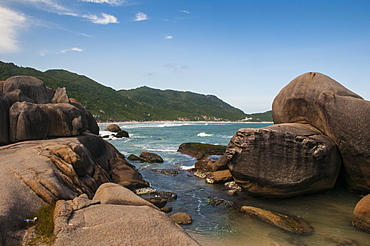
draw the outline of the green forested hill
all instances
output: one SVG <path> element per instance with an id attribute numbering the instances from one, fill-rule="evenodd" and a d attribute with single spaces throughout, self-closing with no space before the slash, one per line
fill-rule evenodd
<path id="1" fill-rule="evenodd" d="M 217 120 L 221 119 L 238 120 L 244 119 L 246 115 L 240 110 L 229 105 L 213 95 L 203 95 L 191 92 L 183 92 L 171 90 L 161 90 L 150 88 L 146 86 L 130 90 L 123 90 L 119 91 L 124 97 L 129 98 L 145 106 L 150 114 L 153 118 L 164 118 L 174 120 L 181 118 L 191 120 Z"/>
<path id="2" fill-rule="evenodd" d="M 109 87 L 104 86 L 93 80 L 85 76 L 80 75 L 63 70 L 50 70 L 42 72 L 32 68 L 19 67 L 12 63 L 5 63 L 0 61 L 0 80 L 5 80 L 10 77 L 16 75 L 28 75 L 36 77 L 44 81 L 46 85 L 54 89 L 61 87 L 66 87 L 68 96 L 78 100 L 94 115 L 101 120 L 113 120 L 117 121 L 134 120 L 146 121 L 147 120 L 176 120 L 180 119 L 197 120 L 241 120 L 247 116 L 253 118 L 252 121 L 265 121 L 262 119 L 258 120 L 254 115 L 247 115 L 242 111 L 229 105 L 213 95 L 205 95 L 189 92 L 184 92 L 169 90 L 162 90 L 146 87 L 142 87 L 131 90 L 123 90 L 117 91 Z"/>
<path id="3" fill-rule="evenodd" d="M 257 113 L 249 114 L 248 113 L 247 118 L 253 118 L 248 121 L 259 122 L 271 122 L 273 121 L 272 116 L 272 110 L 261 113 Z"/>

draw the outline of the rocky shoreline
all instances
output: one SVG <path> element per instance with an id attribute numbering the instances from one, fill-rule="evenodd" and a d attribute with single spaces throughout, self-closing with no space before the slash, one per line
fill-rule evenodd
<path id="1" fill-rule="evenodd" d="M 16 76 L 0 83 L 0 134 L 0 173 L 3 180 L 0 190 L 0 223 L 1 245 L 17 244 L 22 241 L 26 233 L 23 221 L 46 204 L 56 205 L 54 216 L 56 245 L 79 245 L 99 241 L 103 245 L 127 244 L 132 245 L 200 245 L 155 205 L 155 201 L 139 197 L 131 191 L 151 186 L 115 147 L 98 136 L 99 128 L 92 116 L 80 103 L 68 97 L 64 88 L 52 91 L 41 81 L 29 76 Z M 332 189 L 340 177 L 344 178 L 349 189 L 367 195 L 359 202 L 354 211 L 353 225 L 370 233 L 369 198 L 370 184 L 369 157 L 370 102 L 366 101 L 327 76 L 317 73 L 308 73 L 298 77 L 285 87 L 274 100 L 273 111 L 275 125 L 258 129 L 247 128 L 238 130 L 227 146 L 212 146 L 196 143 L 185 143 L 178 148 L 180 152 L 196 157 L 198 161 L 192 171 L 196 176 L 205 178 L 208 183 L 224 183 L 234 180 L 230 195 L 245 192 L 266 198 L 284 198 L 315 193 Z M 307 222 L 294 216 L 259 208 L 242 206 L 239 210 L 263 221 L 293 233 L 309 235 L 315 230 Z M 147 161 L 160 158 L 146 153 L 137 160 Z M 214 199 L 216 205 L 234 206 L 225 201 Z M 210 159 L 209 155 L 222 155 L 218 160 Z M 185 222 L 192 220 L 181 215 Z"/>
<path id="2" fill-rule="evenodd" d="M 0 245 L 28 244 L 32 238 L 24 226 L 24 221 L 37 221 L 37 218 L 29 220 L 29 216 L 48 204 L 56 207 L 54 214 L 56 245 L 81 245 L 88 241 L 92 244 L 97 241 L 102 245 L 128 244 L 133 245 L 151 244 L 166 245 L 178 245 L 181 241 L 188 245 L 200 245 L 153 204 L 137 196 L 131 190 L 150 186 L 132 164 L 110 144 L 97 135 L 99 131 L 97 124 L 90 114 L 75 100 L 68 98 L 65 89 L 52 90 L 44 85 L 42 81 L 28 76 L 15 76 L 1 83 L 0 100 L 1 115 L 0 120 L 1 135 L 0 140 L 0 174 L 3 180 L 0 190 Z M 99 214 L 106 224 L 96 223 Z M 103 195 L 97 196 L 103 188 Z M 121 213 L 123 217 L 117 217 L 117 213 Z M 110 216 L 113 220 L 105 220 Z M 113 234 L 113 227 L 117 230 Z"/>

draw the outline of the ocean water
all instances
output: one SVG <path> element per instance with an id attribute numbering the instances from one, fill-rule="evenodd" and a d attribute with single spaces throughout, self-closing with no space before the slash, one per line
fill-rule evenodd
<path id="1" fill-rule="evenodd" d="M 351 223 L 353 209 L 361 197 L 346 190 L 344 186 L 339 186 L 330 191 L 314 195 L 283 199 L 265 199 L 253 197 L 243 192 L 235 196 L 226 195 L 226 190 L 222 185 L 205 183 L 205 180 L 195 177 L 186 170 L 194 165 L 196 159 L 177 152 L 179 145 L 186 142 L 198 142 L 212 144 L 227 145 L 234 133 L 241 128 L 258 128 L 270 125 L 270 123 L 170 123 L 161 122 L 159 123 L 122 123 L 118 125 L 129 133 L 130 138 L 117 139 L 113 137 L 105 138 L 127 157 L 130 154 L 140 155 L 144 150 L 158 154 L 164 159 L 164 163 L 149 163 L 132 162 L 144 177 L 153 187 L 160 191 L 169 191 L 177 193 L 178 199 L 167 204 L 173 207 L 173 213 L 185 212 L 191 215 L 193 219 L 193 224 L 181 226 L 202 245 L 222 246 L 235 245 L 249 245 L 253 246 L 264 245 L 300 245 L 364 246 L 370 245 L 370 235 L 353 227 Z M 306 219 L 316 231 L 310 236 L 300 236 L 288 233 L 257 220 L 234 209 L 213 206 L 206 204 L 211 197 L 217 197 L 232 201 L 239 205 L 248 205 L 294 215 Z M 176 169 L 179 174 L 175 176 L 168 176 L 151 170 L 153 169 Z M 109 124 L 100 124 L 100 132 L 102 136 L 111 134 L 103 129 Z"/>

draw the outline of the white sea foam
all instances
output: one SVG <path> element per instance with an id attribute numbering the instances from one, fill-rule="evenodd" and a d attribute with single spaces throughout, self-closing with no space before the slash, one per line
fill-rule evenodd
<path id="1" fill-rule="evenodd" d="M 158 127 L 173 127 L 186 125 L 183 123 L 162 123 L 164 124 L 159 124 Z"/>
<path id="2" fill-rule="evenodd" d="M 177 152 L 177 149 L 173 149 L 169 148 L 165 149 L 157 149 L 147 148 L 148 151 L 152 151 L 165 152 Z"/>
<path id="3" fill-rule="evenodd" d="M 101 136 L 112 135 L 113 133 L 109 131 L 99 131 L 99 133 Z"/>
<path id="4" fill-rule="evenodd" d="M 181 166 L 180 169 L 183 170 L 188 170 L 191 169 L 196 167 L 193 165 L 191 166 Z"/>
<path id="5" fill-rule="evenodd" d="M 200 132 L 202 133 L 197 134 L 197 136 L 202 137 L 209 137 L 215 135 L 213 134 L 207 134 L 204 132 Z"/>

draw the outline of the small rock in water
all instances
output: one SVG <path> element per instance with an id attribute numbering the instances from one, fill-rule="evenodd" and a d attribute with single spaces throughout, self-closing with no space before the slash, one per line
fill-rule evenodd
<path id="1" fill-rule="evenodd" d="M 167 203 L 167 199 L 163 199 L 159 197 L 149 197 L 144 199 L 146 200 L 153 204 L 159 208 L 163 208 Z"/>
<path id="2" fill-rule="evenodd" d="M 135 193 L 138 195 L 148 194 L 157 192 L 157 190 L 151 187 L 146 187 L 144 188 L 140 188 L 135 190 Z"/>
<path id="3" fill-rule="evenodd" d="M 145 162 L 145 160 L 144 159 L 133 154 L 130 154 L 127 159 L 132 161 L 136 161 Z"/>
<path id="4" fill-rule="evenodd" d="M 113 132 L 117 132 L 121 131 L 120 125 L 119 127 L 117 124 L 110 124 L 112 125 L 108 125 L 104 130 Z"/>
<path id="5" fill-rule="evenodd" d="M 114 136 L 118 138 L 123 138 L 124 137 L 129 138 L 129 133 L 127 131 L 121 130 L 117 132 Z"/>
<path id="6" fill-rule="evenodd" d="M 160 197 L 158 198 L 166 199 L 168 201 L 173 201 L 177 199 L 177 194 L 172 192 L 168 192 L 162 191 L 161 192 L 155 191 L 157 192 L 153 192 L 155 193 L 155 197 Z"/>
<path id="7" fill-rule="evenodd" d="M 170 206 L 166 206 L 162 208 L 161 207 L 161 211 L 166 213 L 170 213 L 172 211 L 172 207 Z"/>
<path id="8" fill-rule="evenodd" d="M 226 191 L 227 194 L 233 196 L 237 194 L 237 190 L 230 190 Z"/>
<path id="9" fill-rule="evenodd" d="M 207 203 L 208 205 L 217 206 L 221 206 L 223 207 L 230 208 L 234 207 L 234 203 L 230 201 L 220 198 L 216 197 L 215 197 L 209 197 L 209 199 Z"/>
<path id="10" fill-rule="evenodd" d="M 228 189 L 238 191 L 242 191 L 242 189 L 238 184 L 237 185 L 235 181 L 231 181 L 224 184 L 224 186 Z"/>
<path id="11" fill-rule="evenodd" d="M 142 152 L 139 157 L 145 160 L 146 162 L 151 163 L 162 163 L 164 162 L 162 158 L 162 157 L 157 154 L 149 152 Z"/>
<path id="12" fill-rule="evenodd" d="M 170 176 L 174 176 L 178 175 L 178 171 L 177 170 L 165 169 L 152 169 L 151 171 L 159 173 Z"/>
<path id="13" fill-rule="evenodd" d="M 174 222 L 178 224 L 182 224 L 186 225 L 187 224 L 191 224 L 193 220 L 192 219 L 190 215 L 186 213 L 180 212 L 181 213 L 176 213 L 170 216 L 170 217 Z"/>

